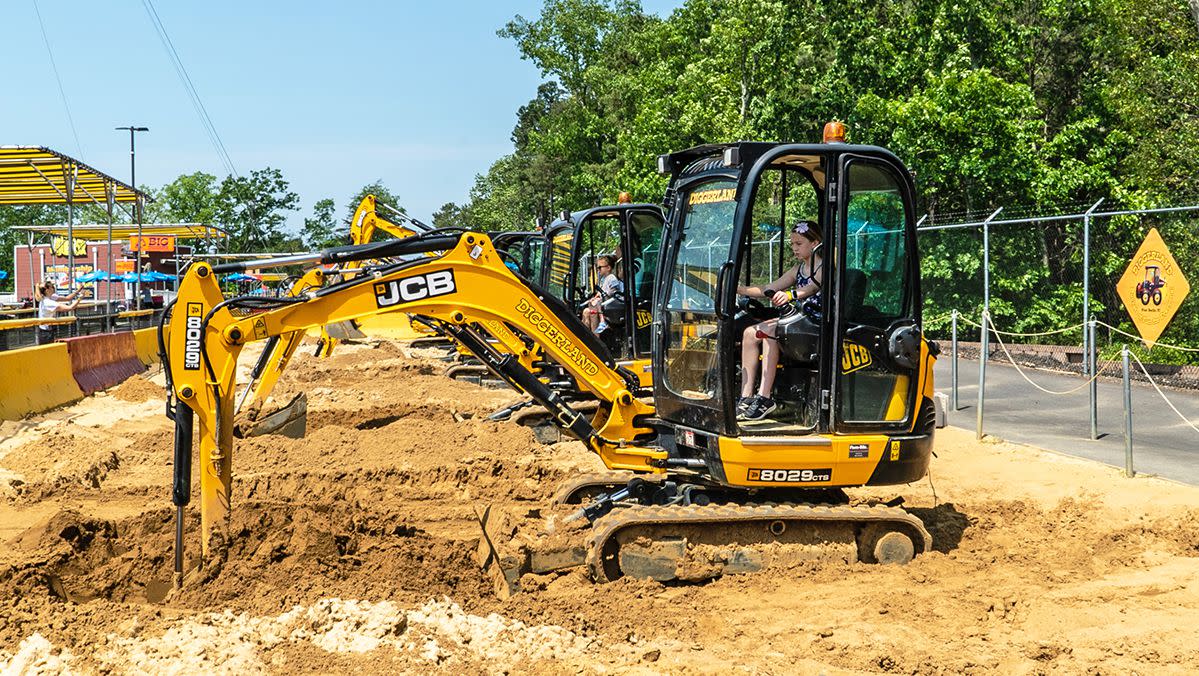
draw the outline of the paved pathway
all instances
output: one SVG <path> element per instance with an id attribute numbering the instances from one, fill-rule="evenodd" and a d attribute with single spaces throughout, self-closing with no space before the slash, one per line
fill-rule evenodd
<path id="1" fill-rule="evenodd" d="M 1046 394 L 1030 385 L 1011 364 L 992 361 L 988 364 L 983 432 L 1005 439 L 1102 462 L 1122 469 L 1125 465 L 1125 448 L 1122 386 L 1118 371 L 1115 378 L 1101 377 L 1098 384 L 1098 440 L 1090 440 L 1089 386 L 1069 395 Z M 1199 434 L 1171 410 L 1149 383 L 1132 382 L 1133 433 L 1133 466 L 1136 472 L 1151 474 L 1199 486 Z M 973 430 L 977 426 L 978 361 L 958 360 L 958 411 L 952 410 L 951 356 L 946 348 L 935 368 L 936 389 L 951 397 L 948 424 Z M 1048 390 L 1065 391 L 1086 382 L 1082 376 L 1023 368 L 1025 375 Z M 1194 424 L 1199 428 L 1199 392 L 1163 389 L 1168 399 Z"/>

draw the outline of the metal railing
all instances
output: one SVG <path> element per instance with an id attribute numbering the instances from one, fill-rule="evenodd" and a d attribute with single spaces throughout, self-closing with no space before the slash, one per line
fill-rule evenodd
<path id="1" fill-rule="evenodd" d="M 1063 390 L 1050 389 L 1034 381 L 1014 357 L 1003 340 L 1004 335 L 1014 338 L 1023 337 L 1040 337 L 1078 330 L 1081 324 L 1037 333 L 1003 331 L 997 328 L 988 314 L 984 312 L 977 324 L 954 309 L 950 314 L 951 326 L 951 384 L 950 405 L 952 411 L 960 410 L 958 371 L 960 348 L 958 337 L 958 324 L 965 323 L 978 329 L 982 338 L 979 353 L 979 385 L 976 416 L 976 439 L 983 440 L 986 403 L 986 364 L 991 357 L 987 338 L 993 334 L 1006 360 L 1012 365 L 1024 381 L 1042 393 L 1061 396 L 1073 394 L 1087 387 L 1089 396 L 1090 440 L 1099 440 L 1098 423 L 1098 397 L 1097 384 L 1100 377 L 1114 370 L 1116 362 L 1112 359 L 1100 366 L 1094 337 L 1096 326 L 1103 325 L 1114 332 L 1136 339 L 1137 336 L 1091 318 L 1086 326 L 1089 346 L 1084 363 L 1088 365 L 1084 372 L 1085 378 L 1079 385 Z M 1120 369 L 1122 388 L 1125 476 L 1135 477 L 1132 394 L 1131 383 L 1134 378 L 1140 378 L 1149 383 L 1166 405 L 1190 430 L 1199 433 L 1199 422 L 1188 418 L 1167 395 L 1143 361 L 1124 344 L 1120 351 Z M 1158 343 L 1155 347 L 1186 352 L 1199 352 L 1196 348 Z M 1136 363 L 1139 374 L 1130 369 L 1132 361 Z"/>

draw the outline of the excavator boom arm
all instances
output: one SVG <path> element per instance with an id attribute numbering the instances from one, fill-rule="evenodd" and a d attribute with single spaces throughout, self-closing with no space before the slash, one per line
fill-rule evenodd
<path id="1" fill-rule="evenodd" d="M 205 263 L 192 264 L 182 282 L 166 338 L 171 391 L 176 401 L 177 445 L 185 437 L 190 444 L 192 411 L 197 416 L 200 447 L 201 511 L 205 547 L 213 526 L 228 514 L 233 450 L 232 420 L 237 358 L 246 342 L 299 333 L 307 328 L 389 312 L 414 312 L 444 323 L 486 362 L 503 373 L 557 416 L 557 421 L 594 449 L 609 468 L 661 473 L 665 450 L 639 445 L 637 439 L 653 433 L 639 422 L 654 410 L 634 397 L 629 382 L 573 315 L 511 273 L 484 233 L 429 234 L 413 238 L 326 250 L 320 257 L 323 263 L 437 252 L 441 253 L 371 270 L 369 274 L 329 286 L 302 298 L 222 297 L 215 273 L 236 271 L 243 263 L 212 267 Z M 512 354 L 499 353 L 482 341 L 471 339 L 470 324 L 501 322 L 521 331 L 576 378 L 581 385 L 610 407 L 607 415 L 591 425 L 526 370 Z M 187 496 L 176 476 L 176 505 Z"/>

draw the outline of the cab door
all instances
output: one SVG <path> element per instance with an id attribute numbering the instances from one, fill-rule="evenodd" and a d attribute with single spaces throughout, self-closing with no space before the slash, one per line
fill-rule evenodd
<path id="1" fill-rule="evenodd" d="M 633 358 L 648 359 L 652 352 L 652 326 L 654 317 L 653 308 L 656 275 L 661 249 L 664 226 L 664 217 L 660 209 L 652 206 L 634 206 L 624 211 L 623 266 L 629 313 L 628 319 L 630 347 L 630 354 Z"/>
<path id="2" fill-rule="evenodd" d="M 920 299 L 913 211 L 913 188 L 907 172 L 891 156 L 843 155 L 838 164 L 836 253 L 834 266 L 836 281 L 834 316 L 834 361 L 830 427 L 838 432 L 910 430 L 916 405 L 920 346 Z"/>
<path id="3" fill-rule="evenodd" d="M 728 433 L 731 398 L 737 395 L 728 380 L 732 367 L 728 355 L 732 353 L 731 333 L 728 327 L 728 310 L 721 304 L 729 286 L 735 284 L 733 255 L 738 183 L 735 176 L 718 175 L 693 180 L 676 189 L 676 206 L 671 210 L 669 234 L 658 268 L 657 315 L 654 319 L 658 331 L 653 359 L 655 404 L 660 418 L 700 429 Z"/>

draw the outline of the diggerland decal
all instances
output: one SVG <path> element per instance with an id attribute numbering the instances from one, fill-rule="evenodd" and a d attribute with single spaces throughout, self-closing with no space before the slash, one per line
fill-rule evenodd
<path id="1" fill-rule="evenodd" d="M 692 205 L 734 201 L 735 196 L 735 189 L 727 188 L 694 192 L 689 195 L 688 204 Z"/>
<path id="2" fill-rule="evenodd" d="M 598 366 L 585 355 L 582 350 L 565 334 L 560 331 L 545 317 L 525 299 L 521 297 L 516 304 L 516 308 L 534 327 L 545 335 L 553 345 L 567 354 L 568 358 L 580 368 L 586 375 L 595 375 L 598 371 Z"/>

